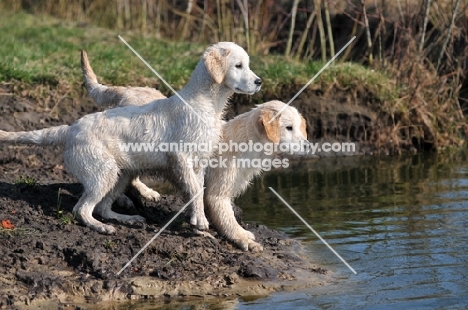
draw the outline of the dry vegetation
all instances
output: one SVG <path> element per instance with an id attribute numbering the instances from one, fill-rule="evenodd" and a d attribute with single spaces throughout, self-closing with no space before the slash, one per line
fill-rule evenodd
<path id="1" fill-rule="evenodd" d="M 197 1 L 139 0 L 118 0 L 111 2 L 103 0 L 61 0 L 57 1 L 35 0 L 24 1 L 4 0 L 3 6 L 10 10 L 52 15 L 65 20 L 105 27 L 132 30 L 143 34 L 147 37 L 204 43 L 224 40 L 235 41 L 246 47 L 251 55 L 279 54 L 304 63 L 314 60 L 325 60 L 330 58 L 354 35 L 358 37 L 340 59 L 365 64 L 369 69 L 387 73 L 392 76 L 394 83 L 382 88 L 388 92 L 390 86 L 398 92 L 398 99 L 380 100 L 385 97 L 375 93 L 370 85 L 343 85 L 342 80 L 332 80 L 328 86 L 322 87 L 322 95 L 340 90 L 348 91 L 353 99 L 365 101 L 379 117 L 380 121 L 371 125 L 363 123 L 359 131 L 365 131 L 364 138 L 350 137 L 356 139 L 363 139 L 377 146 L 398 152 L 408 148 L 437 149 L 462 144 L 466 136 L 465 114 L 468 107 L 468 4 L 462 0 L 357 0 L 259 1 L 235 0 Z"/>

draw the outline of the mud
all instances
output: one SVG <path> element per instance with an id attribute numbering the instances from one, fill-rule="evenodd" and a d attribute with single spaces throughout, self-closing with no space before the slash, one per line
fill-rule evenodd
<path id="1" fill-rule="evenodd" d="M 136 201 L 139 208 L 116 210 L 129 214 L 140 214 L 147 218 L 147 223 L 134 226 L 111 222 L 117 229 L 117 234 L 110 236 L 100 234 L 83 226 L 73 218 L 72 209 L 81 194 L 82 186 L 63 169 L 61 150 L 53 148 L 25 147 L 0 145 L 0 221 L 8 220 L 14 227 L 0 227 L 0 308 L 65 309 L 105 308 L 108 301 L 120 301 L 146 299 L 160 300 L 264 295 L 274 291 L 328 284 L 332 278 L 329 272 L 319 266 L 312 265 L 301 253 L 301 244 L 281 233 L 262 226 L 242 224 L 245 228 L 251 230 L 266 250 L 260 254 L 244 253 L 212 230 L 213 239 L 196 235 L 187 223 L 188 213 L 184 213 L 167 229 L 125 270 L 120 275 L 116 274 L 184 204 L 179 195 L 164 195 L 160 202 Z M 16 94 L 9 85 L 0 86 L 0 130 L 29 130 L 71 123 L 82 115 L 96 111 L 95 105 L 85 99 L 65 99 L 60 104 L 53 106 Z M 238 209 L 238 219 L 242 215 Z"/>
<path id="2" fill-rule="evenodd" d="M 307 126 L 308 140 L 312 142 L 352 142 L 356 145 L 354 151 L 340 152 L 322 152 L 308 155 L 317 158 L 336 156 L 348 156 L 382 154 L 395 154 L 401 151 L 414 153 L 416 149 L 412 142 L 402 141 L 389 141 L 387 132 L 395 129 L 394 121 L 390 115 L 382 111 L 380 103 L 376 103 L 372 95 L 367 93 L 364 89 L 344 90 L 337 87 L 332 87 L 324 92 L 317 86 L 311 85 L 305 90 L 291 104 L 306 118 Z M 254 102 L 259 103 L 276 99 L 287 103 L 304 85 L 285 85 L 279 88 L 279 95 L 274 96 L 268 93 L 246 100 L 235 94 L 227 113 L 227 119 L 232 118 L 236 115 L 250 111 Z"/>

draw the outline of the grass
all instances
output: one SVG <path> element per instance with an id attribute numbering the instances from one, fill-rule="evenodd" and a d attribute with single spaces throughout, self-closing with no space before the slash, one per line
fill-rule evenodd
<path id="1" fill-rule="evenodd" d="M 72 215 L 68 215 L 64 214 L 63 210 L 61 206 L 62 200 L 61 191 L 61 187 L 58 191 L 57 198 L 57 208 L 56 215 L 57 217 L 60 221 L 62 225 L 67 225 L 71 224 L 75 221 L 76 217 L 76 215 L 74 212 Z"/>
<path id="2" fill-rule="evenodd" d="M 206 45 L 194 43 L 177 43 L 158 40 L 149 35 L 144 36 L 127 31 L 110 30 L 93 26 L 79 27 L 77 23 L 63 21 L 47 16 L 32 15 L 22 12 L 11 14 L 4 11 L 0 15 L 0 80 L 6 82 L 15 80 L 30 84 L 45 84 L 55 87 L 59 85 L 69 85 L 78 92 L 81 88 L 82 78 L 79 51 L 83 49 L 87 50 L 91 63 L 101 82 L 114 85 L 132 85 L 156 87 L 168 95 L 168 90 L 154 75 L 116 36 L 121 35 L 157 71 L 176 89 L 181 89 L 187 82 Z M 279 95 L 281 86 L 293 84 L 304 84 L 322 68 L 323 64 L 319 62 L 299 62 L 280 56 L 251 57 L 251 69 L 265 80 L 263 91 L 273 95 Z M 336 82 L 342 86 L 352 86 L 356 83 L 366 83 L 375 88 L 375 96 L 383 100 L 393 99 L 397 96 L 390 78 L 383 73 L 369 70 L 358 64 L 344 63 L 336 63 L 325 70 L 315 83 L 329 83 Z M 289 98 L 279 98 L 285 100 Z"/>
<path id="3" fill-rule="evenodd" d="M 106 240 L 104 243 L 104 247 L 108 249 L 110 249 L 114 248 L 116 244 L 115 243 L 115 242 L 110 240 Z"/>
<path id="4" fill-rule="evenodd" d="M 111 84 L 148 84 L 153 86 L 158 83 L 152 72 L 144 66 L 118 38 L 118 32 L 108 30 L 95 27 L 80 28 L 70 23 L 66 23 L 50 17 L 40 17 L 24 13 L 9 15 L 0 13 L 0 29 L 3 34 L 0 39 L 0 80 L 5 81 L 13 79 L 32 84 L 41 83 L 56 85 L 60 83 L 67 83 L 75 86 L 81 83 L 81 76 L 79 51 L 83 48 L 87 50 L 92 64 L 102 81 Z M 189 44 L 179 43 L 156 42 L 150 39 L 130 34 L 122 33 L 123 37 L 159 72 L 172 84 L 178 86 L 185 84 L 197 60 L 195 54 L 199 56 L 203 49 L 199 47 L 195 48 Z M 181 51 L 189 50 L 188 57 L 182 57 Z"/>
<path id="5" fill-rule="evenodd" d="M 27 187 L 31 187 L 33 188 L 37 186 L 38 184 L 37 180 L 35 178 L 22 175 L 16 180 L 15 180 L 14 184 L 17 185 L 23 185 L 23 184 L 27 186 Z"/>
<path id="6" fill-rule="evenodd" d="M 25 94 L 37 99 L 39 105 L 48 100 L 59 102 L 62 97 L 80 98 L 86 95 L 83 87 L 80 60 L 80 50 L 85 49 L 100 82 L 111 85 L 155 86 L 167 95 L 172 95 L 168 88 L 118 39 L 119 34 L 175 89 L 181 89 L 187 82 L 207 44 L 184 42 L 171 42 L 161 39 L 156 39 L 154 35 L 128 30 L 115 30 L 61 20 L 45 15 L 34 15 L 23 12 L 10 13 L 3 11 L 0 16 L 0 82 L 11 83 L 25 96 L 23 90 L 31 90 Z M 437 71 L 417 61 L 416 53 L 409 53 L 398 68 L 390 65 L 371 68 L 355 63 L 335 61 L 309 86 L 308 90 L 317 90 L 331 97 L 337 91 L 343 91 L 362 105 L 376 113 L 378 119 L 374 121 L 372 129 L 375 134 L 372 143 L 383 148 L 404 148 L 416 144 L 418 148 L 436 149 L 463 144 L 468 127 L 457 102 L 457 81 L 440 77 Z M 261 94 L 252 96 L 248 103 L 258 103 L 262 100 L 280 99 L 286 102 L 323 67 L 324 63 L 319 61 L 302 61 L 278 55 L 251 56 L 251 69 L 264 80 Z"/>
<path id="7" fill-rule="evenodd" d="M 399 97 L 399 89 L 393 79 L 384 72 L 369 69 L 357 63 L 345 62 L 339 62 L 338 60 L 324 70 L 314 81 L 312 85 L 317 85 L 323 89 L 335 83 L 343 88 L 355 88 L 362 85 L 379 100 L 383 102 L 388 101 L 394 102 Z M 318 61 L 300 62 L 291 60 L 281 56 L 264 56 L 260 57 L 253 57 L 254 63 L 259 62 L 263 64 L 259 74 L 264 78 L 267 90 L 270 86 L 273 94 L 279 93 L 275 88 L 280 85 L 289 84 L 295 84 L 304 85 L 311 79 L 324 67 L 325 63 Z M 280 98 L 286 100 L 291 98 Z"/>

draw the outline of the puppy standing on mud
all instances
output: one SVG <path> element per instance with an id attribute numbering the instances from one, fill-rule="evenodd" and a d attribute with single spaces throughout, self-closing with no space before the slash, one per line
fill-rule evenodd
<path id="1" fill-rule="evenodd" d="M 249 151 L 243 152 L 238 149 L 229 149 L 223 152 L 219 151 L 213 159 L 218 160 L 218 165 L 214 167 L 207 167 L 205 179 L 205 206 L 213 225 L 220 233 L 239 246 L 243 250 L 257 252 L 262 250 L 262 246 L 255 241 L 255 236 L 250 232 L 242 228 L 236 221 L 232 206 L 232 200 L 246 189 L 252 179 L 263 171 L 262 167 L 257 166 L 253 167 L 239 166 L 239 161 L 245 163 L 255 160 L 269 163 L 276 158 L 277 152 L 266 150 L 262 152 Z M 223 125 L 221 143 L 238 145 L 252 142 L 252 144 L 273 145 L 284 144 L 295 145 L 307 144 L 306 122 L 296 109 L 289 106 L 284 109 L 279 116 L 270 122 L 285 105 L 279 101 L 271 101 L 260 105 L 254 109 L 237 117 Z M 86 53 L 82 51 L 81 61 L 85 85 L 89 94 L 99 106 L 112 107 L 126 105 L 141 105 L 164 96 L 158 91 L 152 88 L 107 86 L 99 84 L 88 60 Z M 145 198 L 159 197 L 158 193 L 149 188 L 136 178 L 132 183 Z M 220 164 L 224 160 L 225 167 Z"/>
<path id="2" fill-rule="evenodd" d="M 196 67 L 186 87 L 179 92 L 185 103 L 177 96 L 155 101 L 143 106 L 127 106 L 85 116 L 69 126 L 65 125 L 46 129 L 27 132 L 10 132 L 0 131 L 0 142 L 43 145 L 58 145 L 64 148 L 64 162 L 68 171 L 74 175 L 83 185 L 85 192 L 72 210 L 85 225 L 102 233 L 110 234 L 115 232 L 115 228 L 97 221 L 92 215 L 94 210 L 104 218 L 111 218 L 124 222 L 131 223 L 145 221 L 142 217 L 117 214 L 111 210 L 111 205 L 115 198 L 120 196 L 129 182 L 139 174 L 155 174 L 164 176 L 176 186 L 184 191 L 186 199 L 190 199 L 202 190 L 204 182 L 204 169 L 190 167 L 187 163 L 193 156 L 208 158 L 212 155 L 210 151 L 184 152 L 126 152 L 121 150 L 121 144 L 149 142 L 157 144 L 183 141 L 187 143 L 218 143 L 221 131 L 221 116 L 227 100 L 234 92 L 252 94 L 260 90 L 262 80 L 249 69 L 249 58 L 246 52 L 236 44 L 228 42 L 221 42 L 206 49 L 202 58 Z M 190 223 L 200 229 L 207 229 L 208 225 L 203 206 L 203 195 L 199 195 L 193 202 Z M 193 110 L 204 118 L 205 122 L 196 115 Z"/>
<path id="3" fill-rule="evenodd" d="M 224 145 L 233 144 L 240 146 L 242 144 L 261 145 L 265 148 L 259 152 L 254 150 L 242 151 L 238 148 L 231 148 L 227 151 L 219 154 L 218 163 L 227 158 L 226 167 L 219 166 L 207 168 L 205 179 L 205 204 L 208 208 L 209 217 L 214 227 L 244 250 L 248 249 L 254 251 L 262 247 L 254 241 L 255 237 L 252 233 L 242 228 L 237 222 L 234 215 L 232 204 L 232 200 L 246 190 L 253 178 L 261 174 L 264 169 L 270 169 L 274 159 L 278 168 L 286 163 L 276 158 L 279 152 L 273 150 L 281 144 L 291 150 L 295 149 L 301 153 L 308 144 L 305 120 L 294 107 L 287 106 L 283 102 L 274 100 L 267 102 L 248 112 L 239 115 L 223 125 L 223 134 L 222 141 Z M 253 165 L 254 161 L 264 164 L 266 166 Z M 280 110 L 281 114 L 273 119 Z"/>

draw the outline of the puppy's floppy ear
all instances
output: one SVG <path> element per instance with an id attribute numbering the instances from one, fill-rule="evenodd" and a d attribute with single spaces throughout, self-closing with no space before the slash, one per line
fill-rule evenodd
<path id="1" fill-rule="evenodd" d="M 301 115 L 300 114 L 301 122 L 300 129 L 305 138 L 307 139 L 307 138 L 306 121 L 304 117 Z"/>
<path id="2" fill-rule="evenodd" d="M 228 65 L 227 59 L 230 52 L 228 49 L 212 47 L 207 49 L 203 56 L 204 62 L 207 69 L 210 75 L 217 84 L 221 84 L 223 81 L 227 71 L 227 63 Z"/>
<path id="3" fill-rule="evenodd" d="M 277 116 L 272 122 L 270 122 L 276 114 L 274 111 L 269 110 L 265 110 L 261 109 L 258 121 L 258 126 L 262 134 L 267 136 L 268 139 L 274 143 L 279 143 L 281 134 L 279 118 L 281 116 Z"/>

